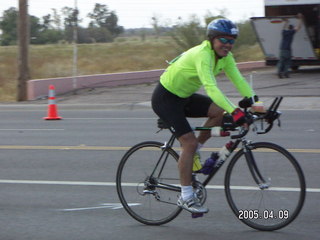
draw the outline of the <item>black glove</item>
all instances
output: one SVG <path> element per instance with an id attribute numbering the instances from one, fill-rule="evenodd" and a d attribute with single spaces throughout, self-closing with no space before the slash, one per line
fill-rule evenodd
<path id="1" fill-rule="evenodd" d="M 222 129 L 225 131 L 231 131 L 235 130 L 235 129 L 237 126 L 233 120 L 233 118 L 231 114 L 226 113 L 223 115 L 222 124 Z"/>
<path id="2" fill-rule="evenodd" d="M 247 108 L 251 107 L 252 103 L 253 105 L 255 101 L 256 103 L 259 99 L 257 95 L 255 95 L 253 96 L 254 100 L 254 102 L 251 96 L 250 98 L 247 97 L 243 98 L 238 104 L 240 108 Z"/>

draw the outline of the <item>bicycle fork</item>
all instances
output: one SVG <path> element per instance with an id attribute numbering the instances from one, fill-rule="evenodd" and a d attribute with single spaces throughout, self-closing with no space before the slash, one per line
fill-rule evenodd
<path id="1" fill-rule="evenodd" d="M 253 178 L 255 182 L 259 187 L 261 190 L 268 189 L 270 186 L 270 181 L 268 182 L 266 181 L 261 172 L 253 155 L 252 151 L 254 148 L 251 141 L 248 141 L 244 139 L 242 141 L 243 146 L 243 150 L 246 160 L 248 167 Z"/>

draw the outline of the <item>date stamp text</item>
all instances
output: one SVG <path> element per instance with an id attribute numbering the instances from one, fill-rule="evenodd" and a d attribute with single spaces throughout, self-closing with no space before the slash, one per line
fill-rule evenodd
<path id="1" fill-rule="evenodd" d="M 289 210 L 266 210 L 260 211 L 256 209 L 251 209 L 253 210 L 239 210 L 238 218 L 241 220 L 247 220 L 262 219 L 266 220 L 271 219 L 288 219 L 289 217 Z"/>

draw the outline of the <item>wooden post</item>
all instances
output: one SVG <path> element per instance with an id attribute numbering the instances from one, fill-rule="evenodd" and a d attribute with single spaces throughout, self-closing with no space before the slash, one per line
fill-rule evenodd
<path id="1" fill-rule="evenodd" d="M 78 15 L 77 0 L 74 0 L 74 13 L 75 21 L 73 27 L 73 93 L 76 94 L 77 92 L 77 79 L 78 71 L 77 67 L 78 61 L 78 50 L 77 45 L 78 39 L 77 34 L 78 36 Z"/>
<path id="2" fill-rule="evenodd" d="M 19 4 L 18 27 L 18 43 L 19 47 L 18 62 L 18 74 L 17 97 L 17 101 L 23 101 L 27 100 L 27 82 L 30 78 L 29 73 L 28 58 L 29 36 L 29 27 L 28 4 L 28 0 L 19 0 Z"/>

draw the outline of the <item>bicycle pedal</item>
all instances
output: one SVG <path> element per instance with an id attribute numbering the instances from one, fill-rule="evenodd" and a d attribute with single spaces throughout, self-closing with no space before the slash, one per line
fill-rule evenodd
<path id="1" fill-rule="evenodd" d="M 193 218 L 197 218 L 205 216 L 204 215 L 204 213 L 192 213 L 191 216 Z"/>

